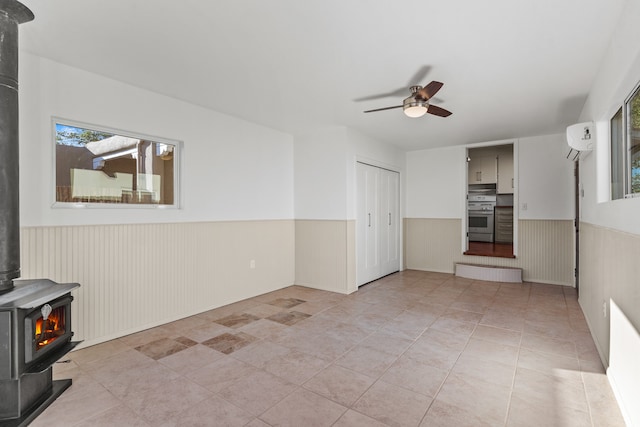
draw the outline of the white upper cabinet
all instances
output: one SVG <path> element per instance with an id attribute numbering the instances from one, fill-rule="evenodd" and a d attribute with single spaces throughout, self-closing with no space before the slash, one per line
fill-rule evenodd
<path id="1" fill-rule="evenodd" d="M 498 150 L 498 161 L 497 194 L 514 194 L 514 167 L 513 146 L 511 145 L 500 146 Z"/>
<path id="2" fill-rule="evenodd" d="M 489 154 L 480 156 L 472 155 L 468 165 L 468 184 L 488 184 L 497 182 L 497 162 L 496 155 Z"/>
<path id="3" fill-rule="evenodd" d="M 493 146 L 474 148 L 469 150 L 468 173 L 468 184 L 496 184 L 498 194 L 513 194 L 515 185 L 514 178 L 514 167 L 513 144 L 506 144 Z"/>

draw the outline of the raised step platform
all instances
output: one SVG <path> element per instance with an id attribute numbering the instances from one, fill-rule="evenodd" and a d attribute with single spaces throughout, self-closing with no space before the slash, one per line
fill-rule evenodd
<path id="1" fill-rule="evenodd" d="M 502 267 L 473 264 L 456 263 L 455 268 L 455 276 L 477 280 L 514 283 L 522 283 L 522 268 Z"/>

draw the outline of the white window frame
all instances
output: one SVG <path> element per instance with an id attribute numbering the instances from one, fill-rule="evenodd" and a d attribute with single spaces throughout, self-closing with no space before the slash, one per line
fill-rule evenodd
<path id="1" fill-rule="evenodd" d="M 53 208 L 71 208 L 132 209 L 179 209 L 181 197 L 180 180 L 181 173 L 180 172 L 181 158 L 183 142 L 166 138 L 154 136 L 98 125 L 86 123 L 74 120 L 57 117 L 52 117 L 51 121 L 53 153 L 52 205 Z M 56 140 L 58 124 L 100 132 L 103 132 L 125 137 L 142 140 L 161 145 L 174 147 L 171 151 L 173 164 L 173 203 L 169 204 L 157 203 L 120 203 L 103 201 L 99 202 L 82 201 L 78 202 L 73 201 L 67 202 L 57 200 L 57 171 L 58 161 L 56 153 L 57 140 Z M 108 159 L 110 155 L 102 156 L 103 159 Z"/>
<path id="2" fill-rule="evenodd" d="M 631 108 L 630 103 L 634 96 L 640 96 L 640 81 L 625 99 L 622 105 L 615 110 L 614 114 L 610 117 L 609 122 L 610 130 L 609 134 L 610 144 L 610 168 L 612 168 L 612 160 L 614 156 L 613 152 L 614 148 L 611 143 L 613 130 L 611 125 L 616 114 L 622 109 L 622 129 L 619 131 L 622 136 L 622 143 L 616 148 L 622 151 L 618 153 L 623 159 L 623 185 L 624 183 L 623 197 L 618 197 L 614 198 L 613 191 L 611 191 L 610 199 L 615 200 L 623 198 L 626 199 L 640 197 L 640 191 L 633 193 L 631 192 L 632 186 L 632 176 L 631 157 L 630 153 L 631 147 L 631 122 L 630 118 L 631 112 Z M 613 187 L 613 174 L 609 178 Z"/>

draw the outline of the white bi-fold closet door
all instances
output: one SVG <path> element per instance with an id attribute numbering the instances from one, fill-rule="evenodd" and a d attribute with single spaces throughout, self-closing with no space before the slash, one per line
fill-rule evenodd
<path id="1" fill-rule="evenodd" d="M 381 168 L 358 162 L 357 167 L 357 219 L 356 229 L 357 251 L 357 286 L 367 283 L 394 272 L 399 271 L 400 265 L 399 173 Z"/>

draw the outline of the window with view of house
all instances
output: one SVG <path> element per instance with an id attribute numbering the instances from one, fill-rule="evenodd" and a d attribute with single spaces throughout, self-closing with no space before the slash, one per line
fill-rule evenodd
<path id="1" fill-rule="evenodd" d="M 636 197 L 640 195 L 640 84 L 611 119 L 610 127 L 611 153 L 611 199 L 619 199 L 625 197 Z"/>
<path id="2" fill-rule="evenodd" d="M 109 204 L 148 206 L 177 206 L 177 166 L 178 142 L 158 139 L 68 121 L 54 120 L 56 177 L 55 182 L 55 200 L 57 204 L 97 204 L 101 206 Z"/>

